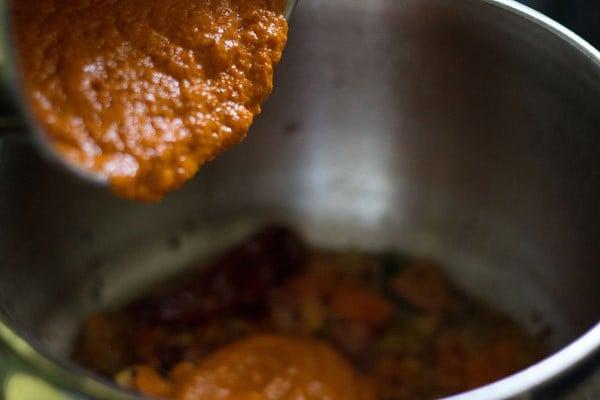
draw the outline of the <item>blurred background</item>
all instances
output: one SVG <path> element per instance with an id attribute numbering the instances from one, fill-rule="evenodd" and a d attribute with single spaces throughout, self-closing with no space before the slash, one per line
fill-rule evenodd
<path id="1" fill-rule="evenodd" d="M 598 48 L 600 48 L 600 0 L 521 0 L 521 2 L 541 12 L 563 24 L 580 35 Z"/>

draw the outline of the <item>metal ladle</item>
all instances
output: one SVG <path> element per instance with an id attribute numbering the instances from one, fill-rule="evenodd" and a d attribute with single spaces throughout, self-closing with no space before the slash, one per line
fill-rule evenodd
<path id="1" fill-rule="evenodd" d="M 44 133 L 44 129 L 29 108 L 25 99 L 24 90 L 18 72 L 18 65 L 13 33 L 11 0 L 0 0 L 0 136 L 19 134 L 27 134 L 40 152 L 48 160 L 81 179 L 97 185 L 108 186 L 108 178 L 103 175 L 89 171 L 65 160 L 54 148 L 50 140 Z M 285 18 L 289 20 L 295 8 L 297 0 L 287 0 L 284 14 Z"/>

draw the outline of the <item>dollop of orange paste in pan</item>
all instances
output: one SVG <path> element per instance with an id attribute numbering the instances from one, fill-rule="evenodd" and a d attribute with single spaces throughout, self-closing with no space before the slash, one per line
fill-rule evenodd
<path id="1" fill-rule="evenodd" d="M 184 362 L 174 368 L 169 379 L 164 378 L 153 368 L 146 366 L 138 368 L 134 381 L 134 386 L 145 393 L 177 400 L 313 400 L 374 400 L 375 398 L 366 381 L 361 380 L 347 361 L 326 343 L 311 339 L 296 338 L 279 335 L 259 335 L 232 344 L 217 351 L 196 365 Z"/>

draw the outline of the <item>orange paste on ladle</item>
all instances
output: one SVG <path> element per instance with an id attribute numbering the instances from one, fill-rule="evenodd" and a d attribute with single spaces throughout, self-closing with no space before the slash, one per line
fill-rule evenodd
<path id="1" fill-rule="evenodd" d="M 70 163 L 109 180 L 113 191 L 121 196 L 142 201 L 156 201 L 194 176 L 200 166 L 228 148 L 241 142 L 272 88 L 273 69 L 281 57 L 287 39 L 287 27 L 281 0 L 69 0 L 19 0 L 13 2 L 16 40 L 22 78 L 30 108 L 56 152 Z"/>

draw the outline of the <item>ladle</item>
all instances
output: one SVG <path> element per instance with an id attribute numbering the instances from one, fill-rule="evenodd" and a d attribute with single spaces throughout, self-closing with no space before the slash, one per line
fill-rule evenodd
<path id="1" fill-rule="evenodd" d="M 108 186 L 108 180 L 106 176 L 82 168 L 64 159 L 54 148 L 48 137 L 44 134 L 44 130 L 27 105 L 21 83 L 18 74 L 18 65 L 14 42 L 12 19 L 11 0 L 0 0 L 0 136 L 12 134 L 27 134 L 40 152 L 51 162 L 84 180 L 97 185 Z M 298 0 L 287 0 L 284 15 L 289 21 Z"/>

